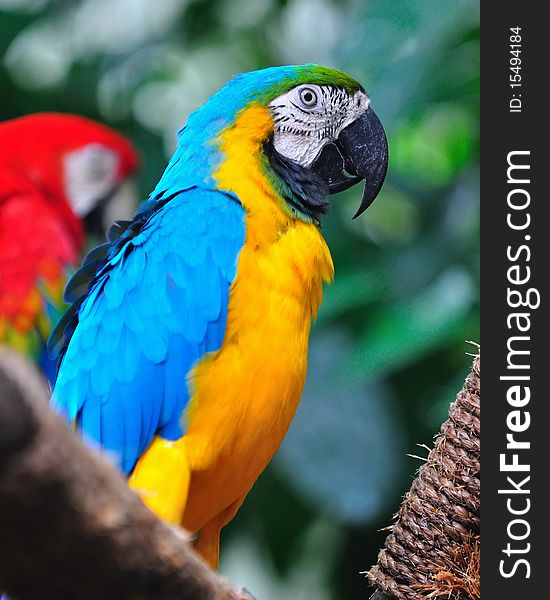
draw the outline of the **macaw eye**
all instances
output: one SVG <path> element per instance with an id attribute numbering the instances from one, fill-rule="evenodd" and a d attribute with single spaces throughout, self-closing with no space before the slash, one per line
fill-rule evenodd
<path id="1" fill-rule="evenodd" d="M 317 105 L 318 99 L 317 92 L 313 89 L 308 87 L 300 88 L 299 94 L 299 98 L 301 102 L 305 108 L 311 108 Z"/>

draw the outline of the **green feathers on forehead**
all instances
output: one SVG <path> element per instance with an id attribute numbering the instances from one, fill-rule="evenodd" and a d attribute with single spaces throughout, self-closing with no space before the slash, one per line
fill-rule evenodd
<path id="1" fill-rule="evenodd" d="M 345 89 L 350 95 L 360 90 L 364 91 L 363 86 L 346 73 L 342 71 L 313 64 L 275 67 L 256 72 L 265 76 L 265 87 L 259 90 L 255 100 L 261 104 L 267 104 L 282 94 L 299 85 L 305 84 L 330 85 Z"/>

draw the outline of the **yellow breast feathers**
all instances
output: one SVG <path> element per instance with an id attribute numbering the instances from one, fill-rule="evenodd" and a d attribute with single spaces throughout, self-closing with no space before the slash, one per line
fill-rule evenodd
<path id="1" fill-rule="evenodd" d="M 219 351 L 202 360 L 194 370 L 189 382 L 193 399 L 186 417 L 187 427 L 185 447 L 192 473 L 189 493 L 183 525 L 192 531 L 198 530 L 215 515 L 246 494 L 279 446 L 293 418 L 305 381 L 309 331 L 321 301 L 323 281 L 332 281 L 333 265 L 328 248 L 317 226 L 306 223 L 289 215 L 263 173 L 259 148 L 274 126 L 267 108 L 252 106 L 242 112 L 234 124 L 223 131 L 221 147 L 225 159 L 215 176 L 220 189 L 231 191 L 237 195 L 246 211 L 246 240 L 239 257 L 236 278 L 231 286 L 225 339 Z"/>

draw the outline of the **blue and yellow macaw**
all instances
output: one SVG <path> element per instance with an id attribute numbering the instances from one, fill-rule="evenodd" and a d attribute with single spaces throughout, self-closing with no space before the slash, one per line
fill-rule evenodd
<path id="1" fill-rule="evenodd" d="M 65 290 L 65 299 L 73 304 L 50 339 L 52 351 L 59 355 L 59 369 L 52 400 L 56 409 L 77 426 L 85 440 L 113 456 L 145 503 L 162 518 L 195 533 L 197 549 L 214 568 L 218 564 L 220 529 L 232 519 L 253 484 L 277 450 L 293 418 L 305 380 L 309 331 L 321 301 L 323 283 L 333 279 L 333 262 L 319 227 L 320 216 L 328 210 L 328 195 L 366 179 L 359 215 L 374 200 L 383 182 L 388 162 L 385 133 L 361 85 L 342 72 L 311 64 L 270 68 L 237 76 L 191 115 L 179 134 L 178 147 L 155 190 L 130 221 L 113 225 L 107 243 L 92 251 Z"/>

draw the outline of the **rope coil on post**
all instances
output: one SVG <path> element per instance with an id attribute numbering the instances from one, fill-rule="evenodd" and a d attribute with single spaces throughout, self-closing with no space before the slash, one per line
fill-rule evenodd
<path id="1" fill-rule="evenodd" d="M 408 600 L 423 598 L 444 598 L 454 600 L 476 599 L 480 598 L 479 565 L 480 485 L 480 360 L 478 354 L 462 389 L 449 409 L 449 417 L 443 424 L 425 463 L 421 466 L 409 492 L 405 496 L 390 534 L 378 556 L 378 563 L 367 573 L 370 584 L 387 597 Z"/>

